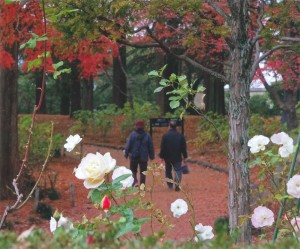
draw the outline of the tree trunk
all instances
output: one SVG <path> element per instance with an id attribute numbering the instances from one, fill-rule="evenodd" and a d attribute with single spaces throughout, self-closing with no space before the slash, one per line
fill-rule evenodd
<path id="1" fill-rule="evenodd" d="M 127 68 L 126 67 L 126 48 L 127 47 L 123 46 L 119 48 L 119 58 L 113 58 L 113 85 L 112 89 L 113 93 L 113 103 L 117 105 L 118 107 L 123 108 L 127 100 L 127 83 L 126 76 L 124 73 L 123 69 Z"/>
<path id="2" fill-rule="evenodd" d="M 62 75 L 62 80 L 61 80 L 59 85 L 60 91 L 60 114 L 65 115 L 69 115 L 70 113 L 70 76 L 69 74 L 66 74 Z"/>
<path id="3" fill-rule="evenodd" d="M 17 115 L 17 102 L 18 104 L 17 95 L 17 63 L 11 70 L 3 70 L 0 66 L 0 191 L 0 200 L 8 198 L 12 196 L 12 192 L 8 188 L 13 189 L 12 182 L 14 178 L 15 178 L 19 168 L 18 145 Z M 10 52 L 17 62 L 18 49 L 18 45 L 16 42 Z"/>
<path id="4" fill-rule="evenodd" d="M 285 114 L 286 121 L 287 125 L 287 128 L 289 131 L 297 128 L 298 126 L 298 120 L 296 110 L 296 106 L 298 102 L 297 93 L 298 92 L 295 88 L 295 90 L 285 90 L 285 97 L 284 95 L 285 100 L 283 102 L 283 108 L 282 108 Z"/>
<path id="5" fill-rule="evenodd" d="M 94 80 L 91 76 L 90 79 L 84 79 L 83 81 L 82 98 L 82 109 L 85 110 L 93 111 L 94 108 L 93 103 L 93 96 Z"/>
<path id="6" fill-rule="evenodd" d="M 225 115 L 225 104 L 224 87 L 224 83 L 215 77 L 211 76 L 212 75 L 205 74 L 205 76 L 204 85 L 206 89 L 205 92 L 205 99 L 204 97 L 205 103 L 205 112 L 209 112 L 209 111 L 220 114 L 221 115 Z"/>
<path id="7" fill-rule="evenodd" d="M 287 123 L 287 126 L 288 130 L 292 130 L 297 128 L 298 126 L 298 119 L 296 111 L 296 106 L 298 102 L 298 95 L 299 89 L 297 88 L 295 89 L 283 90 L 283 97 L 281 97 L 277 88 L 278 87 L 270 87 L 265 80 L 263 82 L 266 89 L 271 95 L 276 103 L 282 111 L 282 120 L 281 118 L 282 123 Z"/>
<path id="8" fill-rule="evenodd" d="M 167 110 L 166 96 L 164 91 L 162 91 L 156 94 L 156 101 L 160 108 L 160 111 L 163 113 L 165 113 L 166 108 Z M 156 68 L 157 70 L 162 68 L 165 64 L 165 59 L 164 61 L 165 56 L 163 52 L 158 51 L 157 53 L 156 51 Z"/>
<path id="9" fill-rule="evenodd" d="M 248 8 L 247 1 L 232 1 L 231 10 L 232 17 L 230 22 L 231 36 L 230 52 L 232 65 L 230 70 L 229 81 L 229 113 L 230 131 L 228 145 L 229 153 L 228 158 L 229 162 L 229 222 L 232 233 L 237 228 L 239 233 L 238 242 L 251 243 L 251 226 L 249 218 L 250 210 L 250 185 L 248 165 L 249 157 L 249 149 L 247 145 L 248 141 L 249 115 L 250 85 L 250 65 L 251 67 L 250 45 L 247 32 L 248 20 Z"/>
<path id="10" fill-rule="evenodd" d="M 72 116 L 75 111 L 81 110 L 81 88 L 79 76 L 77 66 L 77 62 L 73 63 L 71 69 L 72 69 L 71 76 L 71 111 L 70 115 Z"/>
<path id="11" fill-rule="evenodd" d="M 35 93 L 35 105 L 37 106 L 39 103 L 41 95 L 41 91 L 43 79 L 43 72 L 38 70 L 34 72 L 35 84 L 36 88 Z M 45 89 L 44 94 L 41 105 L 38 111 L 38 113 L 42 114 L 46 114 L 47 113 L 46 104 L 46 83 L 45 85 Z"/>

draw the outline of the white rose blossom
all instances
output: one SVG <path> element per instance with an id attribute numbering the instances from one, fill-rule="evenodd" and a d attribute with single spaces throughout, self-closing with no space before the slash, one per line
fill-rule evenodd
<path id="1" fill-rule="evenodd" d="M 269 138 L 262 135 L 256 135 L 248 141 L 248 145 L 250 148 L 251 153 L 259 153 L 257 152 L 265 150 L 265 145 L 267 145 L 268 144 L 270 140 Z"/>
<path id="2" fill-rule="evenodd" d="M 84 180 L 84 185 L 87 189 L 96 188 L 101 185 L 104 181 L 105 179 L 105 175 L 112 171 L 115 168 L 116 164 L 116 160 L 112 158 L 109 152 L 108 152 L 103 155 L 97 152 L 96 154 L 90 153 L 87 154 L 81 161 L 78 167 L 79 168 L 75 168 L 75 176 L 79 179 Z"/>
<path id="3" fill-rule="evenodd" d="M 197 236 L 194 237 L 196 238 L 194 238 L 196 242 L 200 241 L 209 240 L 207 239 L 211 239 L 215 236 L 214 235 L 212 231 L 214 229 L 210 226 L 204 226 L 200 223 L 195 226 L 195 229 Z"/>
<path id="4" fill-rule="evenodd" d="M 298 174 L 296 175 L 295 175 L 291 178 L 288 180 L 287 185 L 287 193 L 292 196 L 296 198 L 300 198 L 300 175 Z"/>
<path id="5" fill-rule="evenodd" d="M 77 134 L 76 135 L 72 136 L 74 135 L 70 135 L 66 140 L 67 142 L 68 143 L 64 144 L 64 148 L 69 152 L 70 152 L 74 149 L 77 144 L 81 142 L 82 138 Z"/>
<path id="6" fill-rule="evenodd" d="M 293 139 L 290 137 L 285 132 L 282 132 L 275 134 L 271 136 L 271 140 L 274 144 L 281 145 L 282 145 L 279 149 L 278 153 L 279 153 L 280 156 L 284 158 L 289 156 L 289 155 L 293 153 L 294 146 L 293 143 Z"/>
<path id="7" fill-rule="evenodd" d="M 274 213 L 269 209 L 263 206 L 259 206 L 255 208 L 251 218 L 252 225 L 256 228 L 259 228 L 272 225 L 274 221 Z"/>
<path id="8" fill-rule="evenodd" d="M 117 168 L 113 171 L 112 178 L 112 180 L 114 180 L 119 177 L 123 175 L 130 174 L 131 174 L 131 176 L 129 176 L 125 179 L 119 182 L 123 185 L 122 189 L 124 189 L 132 186 L 132 185 L 134 181 L 133 175 L 132 177 L 132 171 L 124 166 L 121 166 Z"/>
<path id="9" fill-rule="evenodd" d="M 66 230 L 73 229 L 73 224 L 69 219 L 64 217 L 61 215 L 58 221 L 53 217 L 51 217 L 50 222 L 50 231 L 53 232 L 59 227 L 63 226 Z"/>
<path id="10" fill-rule="evenodd" d="M 178 218 L 184 214 L 187 213 L 188 209 L 188 206 L 186 202 L 182 199 L 178 199 L 172 203 L 171 206 L 171 211 L 173 212 L 173 216 L 176 218 Z"/>

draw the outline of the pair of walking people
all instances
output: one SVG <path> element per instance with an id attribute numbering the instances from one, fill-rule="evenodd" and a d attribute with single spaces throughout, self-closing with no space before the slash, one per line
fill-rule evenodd
<path id="1" fill-rule="evenodd" d="M 134 186 L 138 185 L 137 173 L 139 166 L 140 178 L 140 184 L 145 184 L 146 180 L 146 176 L 142 173 L 147 170 L 148 163 L 149 159 L 152 160 L 154 159 L 154 149 L 152 140 L 150 134 L 145 131 L 144 128 L 145 125 L 143 121 L 137 121 L 135 125 L 136 129 L 129 135 L 124 152 L 125 157 L 130 159 L 130 168 L 133 174 L 134 180 Z M 177 126 L 176 121 L 171 120 L 169 123 L 169 129 L 163 136 L 161 140 L 160 148 L 159 157 L 165 161 L 165 175 L 167 179 L 173 180 L 173 175 L 172 171 L 174 170 L 175 180 L 176 184 L 175 191 L 180 191 L 179 185 L 181 181 L 182 177 L 182 171 L 181 169 L 182 163 L 187 157 L 187 148 L 185 139 L 183 135 L 177 131 L 176 126 Z M 173 182 L 167 182 L 168 188 L 171 189 L 173 188 Z"/>

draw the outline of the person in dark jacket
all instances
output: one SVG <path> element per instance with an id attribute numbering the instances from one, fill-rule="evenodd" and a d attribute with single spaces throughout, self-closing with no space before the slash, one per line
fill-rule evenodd
<path id="1" fill-rule="evenodd" d="M 176 121 L 171 120 L 169 124 L 169 131 L 164 134 L 161 141 L 160 150 L 159 156 L 165 161 L 165 174 L 166 178 L 173 180 L 172 169 L 174 169 L 176 186 L 175 187 L 175 191 L 180 191 L 179 185 L 181 181 L 182 177 L 182 172 L 181 168 L 182 164 L 182 160 L 186 161 L 187 155 L 187 150 L 186 141 L 183 135 L 177 131 L 176 126 Z M 167 182 L 169 189 L 173 189 L 173 183 Z"/>
<path id="2" fill-rule="evenodd" d="M 140 184 L 145 184 L 146 176 L 142 172 L 147 171 L 148 161 L 149 159 L 152 160 L 154 159 L 154 149 L 152 139 L 149 133 L 145 132 L 144 127 L 145 126 L 144 121 L 137 121 L 135 125 L 136 129 L 131 133 L 127 139 L 127 141 L 124 152 L 125 157 L 130 159 L 130 168 L 133 174 L 134 181 L 133 186 L 138 186 L 138 182 L 137 175 L 138 167 L 139 165 L 140 177 Z"/>

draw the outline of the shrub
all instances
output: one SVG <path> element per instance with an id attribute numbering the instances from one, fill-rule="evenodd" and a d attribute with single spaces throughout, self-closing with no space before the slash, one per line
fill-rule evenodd
<path id="1" fill-rule="evenodd" d="M 206 145 L 214 144 L 222 142 L 223 145 L 225 145 L 228 139 L 229 133 L 229 127 L 228 118 L 215 113 L 209 112 L 204 116 L 206 117 L 201 118 L 198 129 L 197 130 L 197 135 L 194 141 L 197 149 L 200 151 L 203 150 Z"/>
<path id="2" fill-rule="evenodd" d="M 101 138 L 106 139 L 107 133 L 111 130 L 113 126 L 114 118 L 116 115 L 120 114 L 120 112 L 116 105 L 112 104 L 103 104 L 98 107 L 96 111 L 82 110 L 78 111 L 74 113 L 74 117 L 76 121 L 69 131 L 72 133 L 79 133 L 81 137 L 85 136 L 89 132 L 96 135 L 100 134 Z"/>
<path id="3" fill-rule="evenodd" d="M 271 135 L 283 130 L 285 130 L 280 121 L 280 118 L 278 117 L 271 117 L 267 118 L 258 114 L 254 114 L 250 116 L 250 118 L 249 137 L 251 137 L 255 135 L 256 134 L 263 134 L 266 136 L 271 136 Z"/>
<path id="4" fill-rule="evenodd" d="M 268 117 L 273 116 L 280 115 L 280 110 L 279 108 L 274 101 L 270 98 L 269 94 L 265 94 L 261 95 L 255 95 L 250 98 L 249 107 L 250 105 L 250 113 L 253 114 L 261 114 L 259 115 L 264 116 Z"/>
<path id="5" fill-rule="evenodd" d="M 32 139 L 30 147 L 30 165 L 36 165 L 42 162 L 45 158 L 47 154 L 50 142 L 51 136 L 51 131 L 52 127 L 50 123 L 35 123 L 32 133 Z M 32 117 L 30 116 L 22 116 L 18 122 L 19 145 L 20 157 L 24 157 L 25 147 L 27 143 Z M 59 151 L 63 144 L 63 134 L 53 134 L 52 139 L 52 145 L 51 152 L 50 156 L 53 156 L 58 149 Z"/>
<path id="6" fill-rule="evenodd" d="M 92 119 L 92 124 L 93 128 L 92 131 L 100 134 L 101 138 L 106 139 L 107 137 L 107 133 L 112 129 L 114 121 L 114 117 L 120 113 L 116 105 L 112 104 L 106 104 L 104 105 L 100 105 L 97 111 L 94 111 Z"/>
<path id="7" fill-rule="evenodd" d="M 229 134 L 229 121 L 227 116 L 222 116 L 216 113 L 208 112 L 206 115 L 207 118 L 202 118 L 199 123 L 199 126 L 197 130 L 197 136 L 194 141 L 197 149 L 202 152 L 206 145 L 220 143 L 224 145 L 227 143 Z M 266 118 L 258 114 L 252 114 L 250 117 L 249 136 L 251 137 L 257 134 L 263 134 L 269 136 L 280 131 L 285 130 L 280 121 L 280 117 L 272 117 Z"/>
<path id="8" fill-rule="evenodd" d="M 81 110 L 73 113 L 75 121 L 74 125 L 70 128 L 70 132 L 73 133 L 77 133 L 82 136 L 84 136 L 88 130 L 90 126 L 93 115 L 93 114 L 91 111 L 87 110 Z"/>

